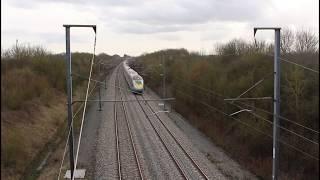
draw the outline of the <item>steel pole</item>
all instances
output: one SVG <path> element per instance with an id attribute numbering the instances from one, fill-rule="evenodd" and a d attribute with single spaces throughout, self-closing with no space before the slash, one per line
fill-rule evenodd
<path id="1" fill-rule="evenodd" d="M 279 126 L 280 106 L 280 63 L 279 59 L 280 53 L 280 29 L 275 29 L 275 34 L 274 55 L 274 106 L 273 129 L 273 159 L 272 178 L 273 180 L 277 180 L 278 174 L 278 169 L 279 161 L 278 163 L 279 147 L 278 139 L 279 135 Z"/>
<path id="2" fill-rule="evenodd" d="M 105 77 L 105 89 L 107 89 L 107 79 L 106 78 L 108 77 Z"/>
<path id="3" fill-rule="evenodd" d="M 163 69 L 163 98 L 167 97 L 166 96 L 166 83 L 165 85 L 166 77 L 165 64 L 165 60 L 164 55 L 162 55 L 162 59 Z M 166 110 L 165 105 L 165 101 L 164 104 L 163 109 Z"/>
<path id="4" fill-rule="evenodd" d="M 99 83 L 99 111 L 103 110 L 101 108 L 101 83 Z M 100 80 L 101 72 L 100 73 L 101 70 L 101 66 L 99 62 L 99 78 Z"/>
<path id="5" fill-rule="evenodd" d="M 92 27 L 96 33 L 96 25 L 64 25 L 62 26 L 66 28 L 66 70 L 67 90 L 67 101 L 68 121 L 68 125 L 70 130 L 69 141 L 69 146 L 70 162 L 70 166 L 71 178 L 73 178 L 75 165 L 74 162 L 74 145 L 73 126 L 72 119 L 73 115 L 72 106 L 72 68 L 70 46 L 70 28 L 73 27 Z"/>
<path id="6" fill-rule="evenodd" d="M 281 28 L 279 27 L 255 27 L 254 30 L 254 37 L 258 29 L 270 30 L 274 30 L 275 32 L 274 54 L 274 91 L 273 106 L 274 110 L 273 117 L 273 150 L 272 159 L 273 157 L 272 166 L 272 180 L 276 180 L 278 179 L 279 159 L 279 145 L 278 141 L 279 133 L 279 126 L 280 106 L 280 55 L 280 32 Z"/>
<path id="7" fill-rule="evenodd" d="M 72 105 L 72 85 L 71 66 L 71 61 L 70 42 L 70 27 L 66 27 L 66 70 L 67 90 L 67 101 L 68 121 L 68 125 L 70 130 L 69 141 L 69 145 L 70 163 L 71 177 L 73 177 L 74 163 L 74 144 L 73 139 L 74 141 L 73 131 L 72 116 L 73 118 Z"/>
<path id="8" fill-rule="evenodd" d="M 107 78 L 106 69 L 106 65 L 104 63 L 104 67 L 105 79 L 105 89 L 107 89 Z"/>

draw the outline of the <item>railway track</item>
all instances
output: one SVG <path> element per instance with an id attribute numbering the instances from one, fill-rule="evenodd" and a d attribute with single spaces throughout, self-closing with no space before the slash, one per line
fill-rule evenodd
<path id="1" fill-rule="evenodd" d="M 183 169 L 182 164 L 178 159 L 176 155 L 170 150 L 168 142 L 164 140 L 159 131 L 155 126 L 155 125 L 151 120 L 146 111 L 145 107 L 143 107 L 142 103 L 138 97 L 140 96 L 143 99 L 141 100 L 145 100 L 144 96 L 136 95 L 134 95 L 134 96 L 142 110 L 146 118 L 149 122 L 151 126 L 155 132 L 168 153 L 173 161 L 176 165 L 177 168 L 185 180 L 186 179 L 190 179 L 185 169 Z M 209 179 L 205 173 L 203 172 L 199 166 L 185 149 L 163 122 L 160 117 L 156 114 L 149 103 L 145 101 L 145 103 L 152 112 L 153 113 L 155 114 L 158 120 L 161 124 L 166 130 L 178 145 L 180 148 L 182 150 L 189 160 L 198 171 L 202 178 L 205 179 Z"/>
<path id="2" fill-rule="evenodd" d="M 164 146 L 165 146 L 166 151 L 167 150 L 171 157 L 174 161 L 178 168 L 185 180 L 186 179 L 191 179 L 193 178 L 189 178 L 188 172 L 184 169 L 182 167 L 182 163 L 180 162 L 179 161 L 175 154 L 170 150 L 169 145 L 160 134 L 160 132 L 155 126 L 154 122 L 152 122 L 150 118 L 142 104 L 142 102 L 138 101 L 139 104 L 143 111 L 146 117 L 156 133 L 159 138 Z M 204 178 L 202 179 L 209 179 L 205 174 L 200 168 L 199 166 L 187 152 L 183 147 L 181 144 L 175 137 L 172 133 L 162 121 L 158 115 L 156 114 L 155 113 L 148 102 L 144 103 L 149 107 L 153 114 L 154 113 L 155 114 L 157 118 L 161 123 L 161 124 L 166 130 L 178 145 L 180 148 L 191 162 L 198 170 L 199 174 Z M 135 95 L 135 98 L 138 100 L 138 95 Z M 142 99 L 144 99 L 143 95 L 142 97 L 141 95 Z"/>
<path id="3" fill-rule="evenodd" d="M 142 102 L 138 102 L 141 108 L 144 113 L 144 114 L 149 121 L 153 129 L 157 135 L 163 145 L 171 158 L 175 163 L 177 168 L 184 178 L 185 179 L 189 179 L 184 171 L 183 171 L 181 166 L 177 160 L 174 155 L 168 148 L 168 146 L 165 141 L 161 138 L 160 134 L 156 130 L 153 124 L 154 123 L 151 123 L 147 116 L 145 111 L 141 105 L 140 103 Z M 125 86 L 128 86 L 128 84 L 125 80 L 125 79 L 123 80 L 127 83 L 125 83 Z M 135 97 L 136 99 L 136 94 Z"/>
<path id="4" fill-rule="evenodd" d="M 117 159 L 118 175 L 119 179 L 127 179 L 131 178 L 140 179 L 144 180 L 143 174 L 141 169 L 141 165 L 138 158 L 135 143 L 133 139 L 132 133 L 128 119 L 128 113 L 126 108 L 123 102 L 114 102 L 114 113 L 115 129 L 116 143 Z M 119 72 L 119 68 L 116 69 L 115 88 L 115 99 L 119 98 L 121 100 L 125 99 L 122 90 L 119 90 L 120 82 L 119 76 L 120 76 Z"/>
<path id="5" fill-rule="evenodd" d="M 97 146 L 97 157 L 95 177 L 100 180 L 108 177 L 108 179 L 189 179 L 210 179 L 208 178 L 221 179 L 221 175 L 210 168 L 207 161 L 201 156 L 200 152 L 194 151 L 192 145 L 185 136 L 168 121 L 167 117 L 156 113 L 159 109 L 154 102 L 148 103 L 149 93 L 142 96 L 137 96 L 128 91 L 128 87 L 122 72 L 120 65 L 114 72 L 111 77 L 110 82 L 114 88 L 111 88 L 105 96 L 113 97 L 117 102 L 111 103 L 107 103 L 105 107 L 109 111 L 102 111 L 101 118 L 105 118 L 101 123 L 98 142 L 100 146 Z"/>
<path id="6" fill-rule="evenodd" d="M 174 140 L 176 143 L 184 153 L 193 165 L 196 168 L 203 178 L 208 180 L 209 179 L 207 175 L 204 173 L 200 167 L 191 156 L 182 145 L 177 139 L 172 132 L 167 126 L 155 111 L 154 111 L 149 102 L 145 101 L 145 103 L 149 108 L 154 115 L 158 120 L 160 123 L 166 130 Z M 144 101 L 145 99 L 145 98 L 143 94 L 141 97 Z M 134 96 L 136 97 L 138 101 L 138 99 L 137 95 Z M 139 102 L 139 103 L 142 108 L 141 103 L 141 102 Z M 149 116 L 146 114 L 145 112 L 146 116 Z M 150 117 L 149 120 L 150 122 Z"/>
<path id="7" fill-rule="evenodd" d="M 145 99 L 144 95 L 135 95 L 134 96 L 138 103 L 144 115 L 150 124 L 161 143 L 166 150 L 172 160 L 175 164 L 183 179 L 194 179 L 195 173 L 198 179 L 209 179 L 207 175 L 204 173 L 196 162 L 177 139 L 172 132 L 167 126 L 155 112 L 151 106 L 147 101 L 144 101 L 145 106 L 142 104 Z M 190 174 L 190 169 L 186 168 L 184 163 L 178 155 L 176 151 L 171 149 L 173 145 L 169 143 L 168 138 L 165 138 L 164 132 L 168 134 L 171 139 L 173 139 L 175 143 L 183 153 L 180 153 L 187 157 L 187 159 L 197 171 Z M 141 180 L 143 177 L 135 149 L 135 147 L 130 127 L 128 120 L 128 115 L 124 102 L 121 102 L 122 108 L 125 115 L 126 120 L 132 146 L 134 150 L 135 154 L 134 154 L 140 174 Z M 152 121 L 147 112 L 147 109 L 153 113 L 160 124 L 156 124 L 156 121 Z M 128 99 L 127 94 L 120 91 L 120 99 L 123 100 L 123 98 Z M 119 83 L 115 86 L 121 86 L 121 83 L 119 75 L 119 71 L 118 69 L 116 80 Z M 164 131 L 159 130 L 159 129 L 159 125 L 166 130 Z M 122 80 L 126 81 L 122 76 Z M 126 82 L 124 86 L 128 85 Z M 119 173 L 121 173 L 121 169 L 120 171 Z M 121 165 L 118 166 L 121 167 Z"/>

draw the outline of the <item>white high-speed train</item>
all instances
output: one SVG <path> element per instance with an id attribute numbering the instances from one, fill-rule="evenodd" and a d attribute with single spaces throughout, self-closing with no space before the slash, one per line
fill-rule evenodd
<path id="1" fill-rule="evenodd" d="M 126 59 L 123 63 L 124 75 L 127 82 L 129 86 L 131 91 L 134 93 L 143 93 L 144 89 L 144 82 L 142 77 L 135 71 L 129 67 L 127 60 Z"/>

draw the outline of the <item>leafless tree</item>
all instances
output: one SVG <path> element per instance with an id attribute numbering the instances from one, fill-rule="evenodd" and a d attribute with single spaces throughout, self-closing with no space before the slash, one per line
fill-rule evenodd
<path id="1" fill-rule="evenodd" d="M 232 40 L 224 44 L 216 44 L 216 52 L 220 55 L 242 55 L 249 54 L 256 51 L 257 49 L 260 50 L 259 53 L 265 47 L 265 43 L 263 42 L 258 42 L 256 46 L 255 45 L 254 43 L 249 43 L 242 39 L 232 39 Z"/>
<path id="2" fill-rule="evenodd" d="M 268 43 L 266 46 L 266 54 L 273 55 L 274 53 L 274 44 L 272 43 Z"/>
<path id="3" fill-rule="evenodd" d="M 295 40 L 296 38 L 295 48 L 298 53 L 313 53 L 317 51 L 318 49 L 318 44 L 319 42 L 318 38 L 315 33 L 314 33 L 309 30 L 299 30 L 296 34 Z"/>
<path id="4" fill-rule="evenodd" d="M 286 54 L 290 53 L 292 50 L 292 49 L 294 42 L 294 33 L 288 28 L 284 28 L 281 32 L 281 43 L 280 47 L 281 49 L 281 53 Z"/>

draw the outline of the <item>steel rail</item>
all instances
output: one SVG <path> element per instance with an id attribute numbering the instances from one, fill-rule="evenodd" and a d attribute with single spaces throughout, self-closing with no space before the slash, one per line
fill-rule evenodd
<path id="1" fill-rule="evenodd" d="M 158 132 L 148 116 L 146 112 L 143 108 L 141 104 L 142 103 L 138 101 L 138 102 L 146 117 L 154 130 L 162 143 L 165 148 L 175 163 L 177 165 L 178 169 L 185 179 L 189 180 L 189 179 L 186 174 L 182 169 L 182 168 L 175 157 L 174 157 L 173 153 L 169 150 L 168 146 L 164 141 L 162 137 L 160 136 L 159 132 Z M 135 96 L 136 98 L 136 95 Z"/>
<path id="2" fill-rule="evenodd" d="M 163 122 L 159 116 L 159 115 L 155 113 L 155 112 L 152 108 L 150 104 L 147 101 L 146 103 L 152 112 L 156 114 L 155 115 L 160 122 L 167 131 L 179 146 L 190 160 L 194 166 L 198 169 L 200 173 L 204 178 L 208 180 L 209 179 L 207 175 L 203 172 L 199 166 L 190 155 L 176 138 L 173 134 Z M 142 96 L 143 99 L 146 99 L 144 98 L 146 97 Z"/>
<path id="3" fill-rule="evenodd" d="M 116 144 L 117 157 L 118 167 L 118 175 L 120 180 L 122 179 L 121 168 L 120 154 L 119 141 L 118 131 L 117 118 L 117 107 L 115 102 L 114 104 L 114 118 L 115 128 Z M 118 76 L 117 76 L 119 69 L 120 68 L 116 69 L 115 86 L 115 99 L 117 99 L 117 92 L 116 94 L 117 90 L 116 85 Z"/>
<path id="4" fill-rule="evenodd" d="M 144 179 L 143 176 L 140 163 L 138 157 L 134 141 L 133 140 L 132 132 L 129 124 L 128 117 L 127 109 L 125 108 L 124 101 L 122 101 L 121 106 L 123 110 L 126 124 L 128 129 L 129 134 L 131 143 L 134 153 L 135 158 L 139 172 L 140 177 L 142 180 Z M 122 95 L 123 97 L 122 91 L 118 91 L 120 92 L 120 98 L 121 100 L 123 99 Z M 118 82 L 118 85 L 120 85 L 120 80 L 121 79 L 117 78 Z M 119 75 L 117 71 L 117 76 Z"/>
<path id="5" fill-rule="evenodd" d="M 141 102 L 139 101 L 136 101 L 139 105 L 144 113 L 145 116 L 154 130 L 154 131 L 157 135 L 163 145 L 168 153 L 175 164 L 176 164 L 177 168 L 184 178 L 185 179 L 189 180 L 189 179 L 186 174 L 182 169 L 182 168 L 175 157 L 174 157 L 173 153 L 169 150 L 168 146 L 160 135 L 151 121 L 149 117 L 141 104 Z M 138 100 L 137 95 L 134 95 L 134 97 Z M 126 85 L 128 85 L 128 82 L 126 82 Z"/>

